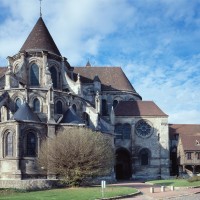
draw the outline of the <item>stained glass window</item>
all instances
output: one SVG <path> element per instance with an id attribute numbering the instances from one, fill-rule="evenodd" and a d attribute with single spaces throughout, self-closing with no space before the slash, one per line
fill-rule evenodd
<path id="1" fill-rule="evenodd" d="M 58 114 L 62 114 L 63 110 L 62 112 L 62 102 L 61 101 L 57 101 L 56 106 L 57 115 Z"/>
<path id="2" fill-rule="evenodd" d="M 6 137 L 6 142 L 5 140 L 6 144 L 6 150 L 5 148 L 6 152 L 6 156 L 13 156 L 13 134 L 10 132 L 9 132 Z"/>
<path id="3" fill-rule="evenodd" d="M 38 86 L 39 84 L 39 69 L 38 65 L 34 64 L 31 66 L 30 77 L 30 85 L 33 86 Z"/>
<path id="4" fill-rule="evenodd" d="M 19 98 L 17 98 L 15 105 L 15 110 L 17 111 L 22 104 L 22 100 Z"/>
<path id="5" fill-rule="evenodd" d="M 53 88 L 57 88 L 57 69 L 56 71 L 55 67 L 51 67 L 50 70 L 52 80 L 53 86 Z"/>
<path id="6" fill-rule="evenodd" d="M 40 102 L 36 97 L 33 102 L 33 108 L 34 112 L 40 112 Z"/>
<path id="7" fill-rule="evenodd" d="M 27 144 L 26 148 L 27 152 L 26 156 L 36 156 L 36 147 L 37 141 L 36 137 L 34 133 L 31 132 L 27 134 Z"/>
<path id="8" fill-rule="evenodd" d="M 147 149 L 143 149 L 140 151 L 140 155 L 141 165 L 149 165 L 149 153 Z"/>
<path id="9" fill-rule="evenodd" d="M 131 133 L 131 125 L 127 123 L 123 125 L 123 139 L 130 139 Z"/>

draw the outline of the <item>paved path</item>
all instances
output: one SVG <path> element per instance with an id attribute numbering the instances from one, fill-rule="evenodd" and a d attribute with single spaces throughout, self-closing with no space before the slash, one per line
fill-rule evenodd
<path id="1" fill-rule="evenodd" d="M 124 200 L 143 200 L 160 199 L 158 200 L 165 199 L 174 199 L 178 200 L 187 199 L 195 200 L 200 199 L 200 188 L 181 188 L 177 190 L 171 191 L 170 188 L 166 187 L 165 190 L 165 192 L 161 192 L 161 188 L 157 186 L 154 186 L 154 193 L 150 193 L 150 187 L 152 187 L 152 185 L 139 182 L 131 182 L 127 183 L 118 183 L 113 185 L 125 186 L 129 186 L 138 189 L 143 194 L 139 195 L 138 195 L 134 197 L 121 199 Z"/>

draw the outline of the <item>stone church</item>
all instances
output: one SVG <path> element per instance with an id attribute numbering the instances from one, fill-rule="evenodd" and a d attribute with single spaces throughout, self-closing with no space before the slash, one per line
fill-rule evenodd
<path id="1" fill-rule="evenodd" d="M 19 51 L 14 56 L 8 57 L 8 67 L 0 67 L 0 179 L 17 179 L 44 178 L 44 175 L 37 166 L 36 161 L 38 153 L 40 150 L 41 142 L 47 137 L 55 137 L 58 129 L 62 127 L 66 129 L 73 126 L 83 126 L 100 131 L 104 134 L 108 134 L 112 135 L 116 154 L 116 161 L 113 172 L 113 177 L 117 179 L 158 178 L 165 178 L 169 176 L 171 164 L 170 157 L 170 152 L 171 146 L 169 130 L 168 117 L 153 101 L 143 101 L 141 96 L 137 93 L 120 67 L 97 67 L 91 66 L 89 62 L 83 67 L 72 67 L 68 62 L 66 58 L 62 56 L 47 28 L 41 16 Z M 46 174 L 45 178 L 50 178 L 50 174 Z"/>

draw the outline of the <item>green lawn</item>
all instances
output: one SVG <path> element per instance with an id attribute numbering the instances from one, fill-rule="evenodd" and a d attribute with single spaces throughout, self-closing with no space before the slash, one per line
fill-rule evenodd
<path id="1" fill-rule="evenodd" d="M 100 187 L 91 187 L 87 188 L 73 188 L 57 189 L 53 189 L 44 191 L 26 192 L 22 192 L 14 190 L 6 189 L 8 190 L 2 189 L 0 191 L 0 200 L 92 200 L 103 197 L 102 196 L 101 189 Z M 137 190 L 133 188 L 127 187 L 107 187 L 105 190 L 105 197 L 113 197 L 115 196 L 129 194 L 137 192 Z"/>
<path id="2" fill-rule="evenodd" d="M 186 181 L 188 180 L 182 179 L 173 179 L 169 180 L 158 180 L 146 182 L 149 183 L 157 185 L 168 186 L 174 185 L 172 186 L 179 187 L 187 187 L 196 186 L 200 186 L 200 181 L 190 182 Z"/>

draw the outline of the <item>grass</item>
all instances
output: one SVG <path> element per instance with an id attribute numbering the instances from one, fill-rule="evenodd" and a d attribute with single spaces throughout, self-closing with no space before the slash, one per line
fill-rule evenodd
<path id="1" fill-rule="evenodd" d="M 0 189 L 0 200 L 51 200 L 94 200 L 102 197 L 101 188 L 99 187 L 90 187 L 86 188 L 74 188 L 58 189 L 54 189 L 42 191 L 28 192 L 24 191 L 20 191 L 13 189 Z M 133 188 L 127 187 L 108 187 L 105 189 L 105 193 L 104 197 L 112 197 L 120 195 L 124 195 L 131 194 L 137 192 L 137 190 Z"/>
<path id="2" fill-rule="evenodd" d="M 179 187 L 189 187 L 196 186 L 200 186 L 200 181 L 190 182 L 189 182 L 185 179 L 172 179 L 168 180 L 157 180 L 146 182 L 149 183 L 157 185 L 168 186 L 174 185 L 172 186 Z"/>

